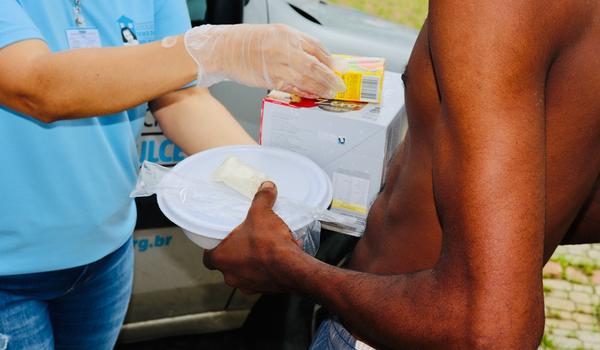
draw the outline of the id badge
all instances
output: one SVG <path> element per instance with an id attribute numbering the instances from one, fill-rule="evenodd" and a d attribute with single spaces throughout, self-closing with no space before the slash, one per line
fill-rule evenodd
<path id="1" fill-rule="evenodd" d="M 75 28 L 66 30 L 66 34 L 68 45 L 70 49 L 91 48 L 101 48 L 101 42 L 99 32 L 97 28 L 90 27 L 88 28 Z"/>

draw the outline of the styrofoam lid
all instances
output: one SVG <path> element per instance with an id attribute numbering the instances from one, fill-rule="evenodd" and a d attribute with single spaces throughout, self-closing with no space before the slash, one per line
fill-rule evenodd
<path id="1" fill-rule="evenodd" d="M 216 188 L 230 195 L 232 190 L 221 184 L 216 184 L 212 179 L 213 172 L 230 156 L 235 156 L 241 161 L 263 172 L 278 186 L 278 198 L 284 198 L 311 208 L 326 209 L 330 204 L 332 197 L 332 186 L 329 177 L 318 165 L 305 156 L 283 149 L 261 146 L 242 145 L 214 148 L 191 156 L 178 163 L 163 179 L 160 185 L 169 188 L 179 188 L 185 186 L 184 182 L 197 184 L 196 191 L 202 191 L 204 185 L 212 191 Z M 177 225 L 189 232 L 212 238 L 222 239 L 245 219 L 247 209 L 241 210 L 234 205 L 230 206 L 225 205 L 216 213 L 205 210 L 203 211 L 183 200 L 181 194 L 176 191 L 158 192 L 158 203 L 162 212 Z M 294 210 L 284 210 L 279 213 L 293 232 L 307 225 L 312 221 Z M 236 198 L 249 208 L 250 200 L 240 195 Z M 222 212 L 230 209 L 231 213 Z"/>

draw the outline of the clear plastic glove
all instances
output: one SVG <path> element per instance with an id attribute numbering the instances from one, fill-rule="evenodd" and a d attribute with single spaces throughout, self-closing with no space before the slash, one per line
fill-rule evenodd
<path id="1" fill-rule="evenodd" d="M 225 80 L 232 80 L 249 86 L 279 90 L 310 98 L 322 97 L 333 98 L 338 91 L 345 91 L 345 86 L 342 80 L 333 73 L 333 59 L 324 47 L 316 40 L 296 30 L 282 24 L 266 25 L 242 25 L 222 25 L 216 26 L 206 25 L 193 28 L 185 33 L 185 47 L 198 65 L 198 85 L 206 87 Z"/>

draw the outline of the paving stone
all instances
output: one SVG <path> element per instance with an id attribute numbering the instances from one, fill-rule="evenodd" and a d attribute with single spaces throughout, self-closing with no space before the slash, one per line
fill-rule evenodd
<path id="1" fill-rule="evenodd" d="M 592 275 L 590 279 L 591 279 L 591 283 L 594 285 L 600 285 L 600 270 L 595 270 Z"/>
<path id="2" fill-rule="evenodd" d="M 567 335 L 570 335 L 574 333 L 574 332 L 575 331 L 571 330 L 556 328 L 552 328 L 552 329 L 547 331 L 546 334 L 550 335 L 561 336 L 567 337 Z"/>
<path id="3" fill-rule="evenodd" d="M 546 317 L 547 319 L 568 320 L 573 320 L 572 312 L 568 311 L 559 310 L 550 308 L 546 313 Z"/>
<path id="4" fill-rule="evenodd" d="M 574 255 L 581 255 L 586 256 L 589 250 L 592 248 L 591 245 L 585 244 L 581 245 L 571 245 L 565 246 L 567 252 Z"/>
<path id="5" fill-rule="evenodd" d="M 578 313 L 576 312 L 577 313 L 572 313 L 571 316 L 573 320 L 581 325 L 582 324 L 589 324 L 596 325 L 597 323 L 597 319 L 595 316 L 587 314 Z"/>
<path id="6" fill-rule="evenodd" d="M 588 350 L 596 350 L 600 349 L 600 342 L 586 342 L 585 345 L 585 349 Z"/>
<path id="7" fill-rule="evenodd" d="M 589 283 L 589 279 L 587 275 L 578 269 L 568 266 L 570 267 L 567 267 L 565 272 L 566 278 L 569 281 L 578 283 L 583 284 L 587 284 Z"/>
<path id="8" fill-rule="evenodd" d="M 590 295 L 595 294 L 594 287 L 589 285 L 585 285 L 573 284 L 572 287 L 573 291 L 582 292 L 586 293 Z"/>
<path id="9" fill-rule="evenodd" d="M 569 299 L 569 292 L 557 290 L 553 290 L 552 292 L 546 294 L 547 296 L 551 296 L 557 298 L 565 299 Z"/>
<path id="10" fill-rule="evenodd" d="M 597 262 L 600 263 L 600 248 L 597 246 L 593 248 L 595 249 L 590 249 L 588 252 L 588 256 L 593 259 Z"/>
<path id="11" fill-rule="evenodd" d="M 590 314 L 590 315 L 594 313 L 594 307 L 593 307 L 589 305 L 576 305 L 575 311 L 581 313 L 586 314 Z"/>
<path id="12" fill-rule="evenodd" d="M 569 350 L 573 349 L 581 348 L 583 344 L 582 343 L 579 339 L 563 337 L 558 336 L 556 337 L 552 337 L 552 342 L 554 345 L 556 349 L 560 349 Z"/>
<path id="13" fill-rule="evenodd" d="M 578 305 L 592 305 L 592 302 L 591 295 L 586 292 L 581 292 L 573 291 L 569 293 L 569 299 Z"/>
<path id="14" fill-rule="evenodd" d="M 575 303 L 570 300 L 551 297 L 547 297 L 546 296 L 545 301 L 550 308 L 558 310 L 569 311 L 573 311 L 577 308 L 576 307 Z"/>
<path id="15" fill-rule="evenodd" d="M 600 332 L 600 328 L 598 324 L 586 324 L 583 323 L 579 324 L 579 329 L 585 331 Z"/>
<path id="16" fill-rule="evenodd" d="M 562 280 L 558 280 L 548 279 L 549 280 L 544 280 L 544 285 L 550 288 L 554 291 L 555 290 L 570 291 L 573 289 L 573 285 L 567 281 Z M 600 291 L 600 287 L 596 290 Z"/>
<path id="17" fill-rule="evenodd" d="M 563 270 L 561 265 L 557 262 L 550 261 L 544 266 L 543 270 L 543 274 L 544 278 L 559 278 L 562 276 L 562 272 Z"/>
<path id="18" fill-rule="evenodd" d="M 562 320 L 552 319 L 548 319 L 547 318 L 546 323 L 550 328 L 568 330 L 577 330 L 579 325 L 575 322 L 571 320 Z"/>
<path id="19" fill-rule="evenodd" d="M 595 342 L 600 343 L 600 332 L 581 331 L 577 331 L 577 335 L 579 339 L 585 342 Z"/>
<path id="20" fill-rule="evenodd" d="M 564 320 L 573 320 L 573 313 L 568 311 L 559 311 L 559 317 Z"/>

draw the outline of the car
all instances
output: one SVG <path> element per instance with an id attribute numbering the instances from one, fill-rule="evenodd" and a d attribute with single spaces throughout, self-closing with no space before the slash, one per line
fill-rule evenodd
<path id="1" fill-rule="evenodd" d="M 120 344 L 186 334 L 209 333 L 240 328 L 259 297 L 245 295 L 226 285 L 220 272 L 207 270 L 202 263 L 203 250 L 188 240 L 181 230 L 162 215 L 154 197 L 137 199 L 138 219 L 134 234 L 135 268 L 133 292 L 125 322 L 119 338 Z M 367 15 L 355 10 L 330 4 L 325 1 L 307 0 L 187 0 L 192 24 L 283 23 L 300 30 L 318 39 L 332 52 L 355 55 L 386 57 L 388 70 L 403 71 L 417 36 L 416 30 Z M 228 108 L 240 123 L 254 138 L 258 139 L 261 102 L 267 90 L 245 87 L 232 82 L 225 82 L 211 87 L 211 93 Z M 165 137 L 151 113 L 147 113 L 143 132 L 138 144 L 140 159 L 171 167 L 185 157 L 182 151 Z M 353 239 L 330 232 L 324 232 L 318 258 L 331 263 L 338 263 L 353 245 Z M 280 302 L 278 308 L 288 308 L 291 303 L 302 309 L 304 304 L 288 300 L 283 307 Z M 307 305 L 301 313 L 313 315 L 312 305 Z M 290 310 L 278 310 L 283 313 Z"/>

